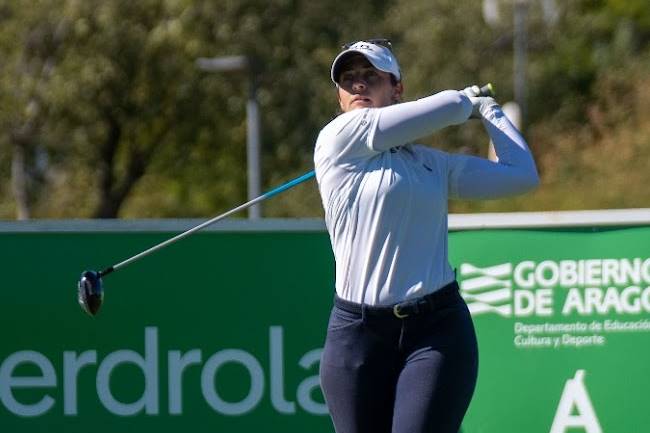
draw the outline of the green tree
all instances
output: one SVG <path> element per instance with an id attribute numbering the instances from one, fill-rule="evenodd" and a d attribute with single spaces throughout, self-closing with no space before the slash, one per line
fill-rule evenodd
<path id="1" fill-rule="evenodd" d="M 4 185 L 5 194 L 14 196 L 17 217 L 22 219 L 31 217 L 31 208 L 36 196 L 46 181 L 45 170 L 46 158 L 51 144 L 43 132 L 49 111 L 49 107 L 46 101 L 49 83 L 60 53 L 60 49 L 68 29 L 67 22 L 59 17 L 52 14 L 36 16 L 25 8 L 20 8 L 18 2 L 0 6 L 0 46 L 4 55 L 0 70 L 0 127 L 4 133 L 0 136 L 0 144 L 2 148 L 4 171 L 9 173 L 11 181 Z"/>
<path id="2" fill-rule="evenodd" d="M 11 53 L 10 62 L 3 70 L 3 122 L 12 133 L 3 141 L 26 154 L 42 147 L 47 156 L 46 176 L 50 180 L 29 203 L 35 216 L 71 216 L 116 217 L 137 184 L 153 166 L 165 172 L 165 177 L 174 178 L 188 158 L 208 158 L 221 164 L 211 179 L 235 179 L 241 175 L 232 160 L 238 156 L 228 145 L 213 145 L 227 142 L 229 138 L 220 122 L 232 123 L 228 109 L 214 110 L 205 95 L 219 95 L 228 86 L 225 81 L 215 83 L 202 79 L 194 64 L 195 58 L 210 42 L 209 37 L 195 29 L 191 2 L 125 1 L 42 1 L 34 8 L 23 8 L 15 1 L 5 8 L 5 21 L 11 25 L 3 27 L 3 48 Z M 15 77 L 20 77 L 21 86 L 10 86 Z M 229 200 L 227 191 L 220 196 L 222 202 Z M 21 171 L 14 169 L 12 175 L 20 177 Z M 11 45 L 15 37 L 22 43 Z"/>
<path id="3" fill-rule="evenodd" d="M 234 75 L 207 74 L 196 69 L 196 57 L 241 54 L 257 59 L 262 112 L 265 185 L 273 185 L 310 168 L 313 142 L 318 127 L 334 113 L 333 86 L 326 79 L 331 57 L 336 53 L 342 30 L 362 21 L 368 28 L 381 17 L 381 8 L 374 4 L 361 5 L 339 20 L 327 20 L 323 17 L 341 15 L 345 2 L 318 3 L 303 1 L 236 2 L 150 1 L 89 1 L 57 0 L 41 1 L 28 10 L 15 0 L 5 7 L 2 47 L 17 64 L 20 58 L 31 64 L 49 63 L 47 79 L 39 79 L 41 119 L 32 141 L 46 144 L 48 182 L 33 194 L 29 215 L 54 217 L 177 216 L 203 215 L 232 206 L 245 199 L 245 116 L 246 78 Z M 313 188 L 304 188 L 306 200 L 277 201 L 269 206 L 272 215 L 309 213 L 320 205 Z M 52 40 L 54 23 L 60 23 L 65 30 L 57 42 L 57 50 L 44 49 L 34 54 L 13 39 L 28 39 L 31 29 L 41 26 L 43 40 Z M 29 106 L 29 96 L 23 96 L 19 103 L 5 102 L 2 122 L 19 125 L 26 119 L 17 106 Z M 3 89 L 11 89 L 12 71 L 3 68 Z M 12 212 L 11 206 L 3 205 L 4 212 Z"/>
<path id="4" fill-rule="evenodd" d="M 342 2 L 316 2 L 301 0 L 238 1 L 180 0 L 155 1 L 36 0 L 26 9 L 19 0 L 7 0 L 0 5 L 0 173 L 0 217 L 171 217 L 210 216 L 236 206 L 246 200 L 246 103 L 248 78 L 240 74 L 207 73 L 196 69 L 197 57 L 244 55 L 255 60 L 262 122 L 262 181 L 265 191 L 313 168 L 313 144 L 319 130 L 337 111 L 335 88 L 329 80 L 329 66 L 341 43 L 367 37 L 390 36 L 404 72 L 407 100 L 448 88 L 460 88 L 473 83 L 494 82 L 501 102 L 513 99 L 512 1 L 501 0 L 502 19 L 488 26 L 477 0 L 417 0 Z M 586 208 L 590 207 L 649 206 L 650 199 L 640 186 L 650 181 L 635 157 L 646 155 L 647 124 L 643 107 L 647 102 L 650 19 L 644 0 L 615 0 L 559 2 L 559 15 L 553 26 L 545 21 L 541 2 L 531 0 L 528 17 L 528 112 L 526 134 L 538 160 L 543 184 L 536 194 L 509 200 L 452 203 L 455 212 Z M 322 216 L 318 192 L 312 181 L 263 204 L 265 216 Z M 424 138 L 424 142 L 451 151 L 485 155 L 488 141 L 478 122 L 470 122 Z M 611 181 L 602 191 L 588 190 L 599 178 Z"/>

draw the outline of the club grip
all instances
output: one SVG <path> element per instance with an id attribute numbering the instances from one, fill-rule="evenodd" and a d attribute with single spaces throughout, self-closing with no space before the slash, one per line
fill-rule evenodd
<path id="1" fill-rule="evenodd" d="M 483 86 L 479 88 L 479 95 L 477 96 L 491 97 L 495 97 L 496 95 L 494 88 L 493 84 L 492 83 L 488 83 Z"/>

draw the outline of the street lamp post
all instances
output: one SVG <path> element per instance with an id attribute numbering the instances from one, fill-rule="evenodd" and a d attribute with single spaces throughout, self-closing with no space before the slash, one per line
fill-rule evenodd
<path id="1" fill-rule="evenodd" d="M 527 118 L 527 49 L 528 41 L 527 20 L 529 4 L 527 0 L 515 0 L 514 7 L 513 25 L 514 29 L 513 48 L 513 81 L 514 99 L 520 108 L 521 119 L 525 121 Z"/>
<path id="2" fill-rule="evenodd" d="M 514 100 L 518 107 L 513 106 L 514 111 L 518 110 L 518 116 L 522 129 L 526 121 L 527 115 L 527 68 L 528 38 L 527 23 L 530 5 L 533 0 L 513 0 L 513 86 Z M 483 0 L 483 15 L 486 22 L 491 26 L 495 27 L 499 25 L 501 15 L 500 10 L 501 2 L 498 0 Z M 536 0 L 541 3 L 544 19 L 548 26 L 552 26 L 557 22 L 558 16 L 558 9 L 554 0 Z"/>
<path id="3" fill-rule="evenodd" d="M 247 73 L 248 79 L 248 94 L 246 107 L 247 119 L 247 161 L 248 199 L 249 201 L 261 195 L 260 156 L 260 124 L 259 105 L 257 99 L 257 78 L 250 58 L 246 56 L 228 56 L 224 57 L 204 58 L 197 59 L 197 65 L 200 69 L 211 72 L 228 72 L 230 71 Z M 257 204 L 252 206 L 248 210 L 248 215 L 249 219 L 257 219 L 261 217 L 261 206 Z"/>

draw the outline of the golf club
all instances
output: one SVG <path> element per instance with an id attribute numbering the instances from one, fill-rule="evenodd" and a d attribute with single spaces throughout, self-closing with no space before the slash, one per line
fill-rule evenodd
<path id="1" fill-rule="evenodd" d="M 93 270 L 84 270 L 78 282 L 78 301 L 83 310 L 92 316 L 96 315 L 104 301 L 104 295 L 102 277 L 120 269 L 131 263 L 186 237 L 231 215 L 274 196 L 303 182 L 315 176 L 315 172 L 311 171 L 286 183 L 262 195 L 175 236 L 125 260 L 98 272 Z M 481 87 L 477 86 L 470 86 L 475 96 L 495 96 L 493 85 L 489 83 Z"/>
<path id="2" fill-rule="evenodd" d="M 142 252 L 98 272 L 93 270 L 86 270 L 82 272 L 81 277 L 78 283 L 78 301 L 83 310 L 92 316 L 95 316 L 103 303 L 104 295 L 102 277 L 120 269 L 131 263 L 186 237 L 231 215 L 274 196 L 280 193 L 314 177 L 315 171 L 311 171 L 286 183 L 239 206 L 185 231 Z"/>

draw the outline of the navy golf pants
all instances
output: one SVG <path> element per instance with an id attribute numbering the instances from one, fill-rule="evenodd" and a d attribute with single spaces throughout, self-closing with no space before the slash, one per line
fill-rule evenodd
<path id="1" fill-rule="evenodd" d="M 420 303 L 425 308 L 411 307 L 394 314 L 392 307 L 376 307 L 351 303 L 337 297 L 331 313 L 325 344 L 320 366 L 321 386 L 337 433 L 458 433 L 476 385 L 478 365 L 477 343 L 472 319 L 464 301 L 458 292 L 458 284 L 454 282 Z"/>

